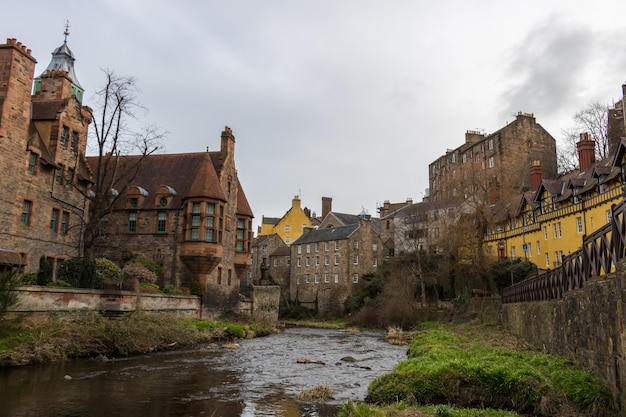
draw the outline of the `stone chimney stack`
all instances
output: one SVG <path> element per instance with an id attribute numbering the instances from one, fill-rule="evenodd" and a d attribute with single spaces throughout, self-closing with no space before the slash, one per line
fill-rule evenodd
<path id="1" fill-rule="evenodd" d="M 537 191 L 541 183 L 542 179 L 542 173 L 543 169 L 539 160 L 533 160 L 530 170 L 531 187 L 531 191 Z"/>
<path id="2" fill-rule="evenodd" d="M 322 219 L 324 219 L 328 213 L 332 211 L 332 198 L 328 197 L 322 197 Z"/>
<path id="3" fill-rule="evenodd" d="M 578 155 L 579 159 L 579 167 L 580 171 L 584 171 L 596 162 L 595 159 L 595 141 L 591 139 L 589 133 L 585 132 L 580 134 L 580 140 L 577 144 Z"/>

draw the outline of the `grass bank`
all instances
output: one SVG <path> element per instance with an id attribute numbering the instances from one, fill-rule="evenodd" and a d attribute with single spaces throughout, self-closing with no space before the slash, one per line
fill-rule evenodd
<path id="1" fill-rule="evenodd" d="M 12 321 L 0 321 L 0 366 L 15 366 L 60 361 L 74 358 L 103 357 L 116 357 L 190 347 L 204 343 L 214 343 L 227 342 L 237 339 L 266 335 L 279 330 L 268 326 L 237 321 L 213 321 L 183 318 L 170 315 L 136 314 L 113 319 L 106 318 L 97 313 L 70 315 L 31 316 Z"/>
<path id="2" fill-rule="evenodd" d="M 608 387 L 592 375 L 575 366 L 563 357 L 541 354 L 523 341 L 495 327 L 467 324 L 457 325 L 431 324 L 418 329 L 408 348 L 408 359 L 400 363 L 393 371 L 378 378 L 369 386 L 368 404 L 349 402 L 342 407 L 341 417 L 390 416 L 405 417 L 432 416 L 469 417 L 473 416 L 506 417 L 519 415 L 576 417 L 581 416 L 614 416 L 614 399 Z"/>

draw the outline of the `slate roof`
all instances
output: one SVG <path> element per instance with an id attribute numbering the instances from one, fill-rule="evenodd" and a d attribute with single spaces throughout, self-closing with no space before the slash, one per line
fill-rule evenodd
<path id="1" fill-rule="evenodd" d="M 208 198 L 227 201 L 219 181 L 217 172 L 214 166 L 211 153 L 207 152 L 198 152 L 196 153 L 172 154 L 153 154 L 145 158 L 141 163 L 141 169 L 129 186 L 129 188 L 135 186 L 143 188 L 149 193 L 149 197 L 144 199 L 138 208 L 154 208 L 154 198 L 158 189 L 163 186 L 168 186 L 175 190 L 170 207 L 180 207 L 185 199 L 196 197 Z M 124 189 L 124 183 L 129 176 L 132 169 L 142 157 L 141 155 L 121 156 L 117 177 L 121 179 L 113 188 L 120 190 Z M 237 214 L 252 216 L 252 211 L 240 183 L 237 183 Z M 96 172 L 97 157 L 87 157 L 92 170 Z M 123 208 L 126 204 L 126 198 L 119 198 L 116 204 L 116 208 Z"/>
<path id="2" fill-rule="evenodd" d="M 302 235 L 292 243 L 292 245 L 305 244 L 309 243 L 348 239 L 355 232 L 359 229 L 360 225 L 358 223 L 345 226 L 324 228 L 320 229 L 314 229 L 307 232 Z"/>

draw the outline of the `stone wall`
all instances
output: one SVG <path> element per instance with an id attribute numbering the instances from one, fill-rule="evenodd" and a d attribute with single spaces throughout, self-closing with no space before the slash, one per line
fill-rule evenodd
<path id="1" fill-rule="evenodd" d="M 626 380 L 626 363 L 624 355 L 626 344 L 624 305 L 626 301 L 626 293 L 624 273 L 621 272 L 587 282 L 583 288 L 566 293 L 563 299 L 559 300 L 537 302 L 502 304 L 502 320 L 505 328 L 529 341 L 548 353 L 563 355 L 606 381 L 612 388 L 617 398 L 622 415 L 626 415 L 626 394 L 623 390 L 623 385 Z"/>
<path id="2" fill-rule="evenodd" d="M 280 297 L 281 290 L 280 286 L 274 285 L 260 286 L 262 285 L 251 285 L 252 311 L 252 317 L 255 321 L 263 323 L 274 324 L 278 322 L 278 317 Z"/>
<path id="3" fill-rule="evenodd" d="M 169 313 L 195 317 L 200 315 L 201 306 L 199 297 L 193 296 L 186 296 L 136 293 L 131 291 L 79 289 L 73 288 L 53 288 L 33 286 L 17 288 L 18 298 L 18 304 L 10 309 L 11 313 L 39 313 L 60 312 L 99 311 L 112 315 L 127 313 L 138 311 L 153 313 Z"/>

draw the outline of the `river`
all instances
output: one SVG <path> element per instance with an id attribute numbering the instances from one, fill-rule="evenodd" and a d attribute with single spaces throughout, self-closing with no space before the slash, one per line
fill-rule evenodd
<path id="1" fill-rule="evenodd" d="M 21 417 L 126 417 L 193 417 L 197 416 L 216 417 L 254 416 L 311 417 L 335 416 L 339 405 L 348 400 L 363 400 L 367 393 L 367 386 L 375 377 L 389 371 L 400 361 L 406 358 L 406 347 L 390 345 L 385 341 L 383 333 L 370 331 L 359 332 L 306 328 L 288 328 L 281 334 L 239 341 L 236 349 L 208 346 L 182 351 L 173 351 L 106 361 L 96 360 L 75 360 L 57 364 L 0 369 L 0 416 Z M 334 399 L 322 404 L 297 401 L 297 393 L 320 385 L 327 385 L 334 393 Z M 348 362 L 347 357 L 356 359 Z"/>

